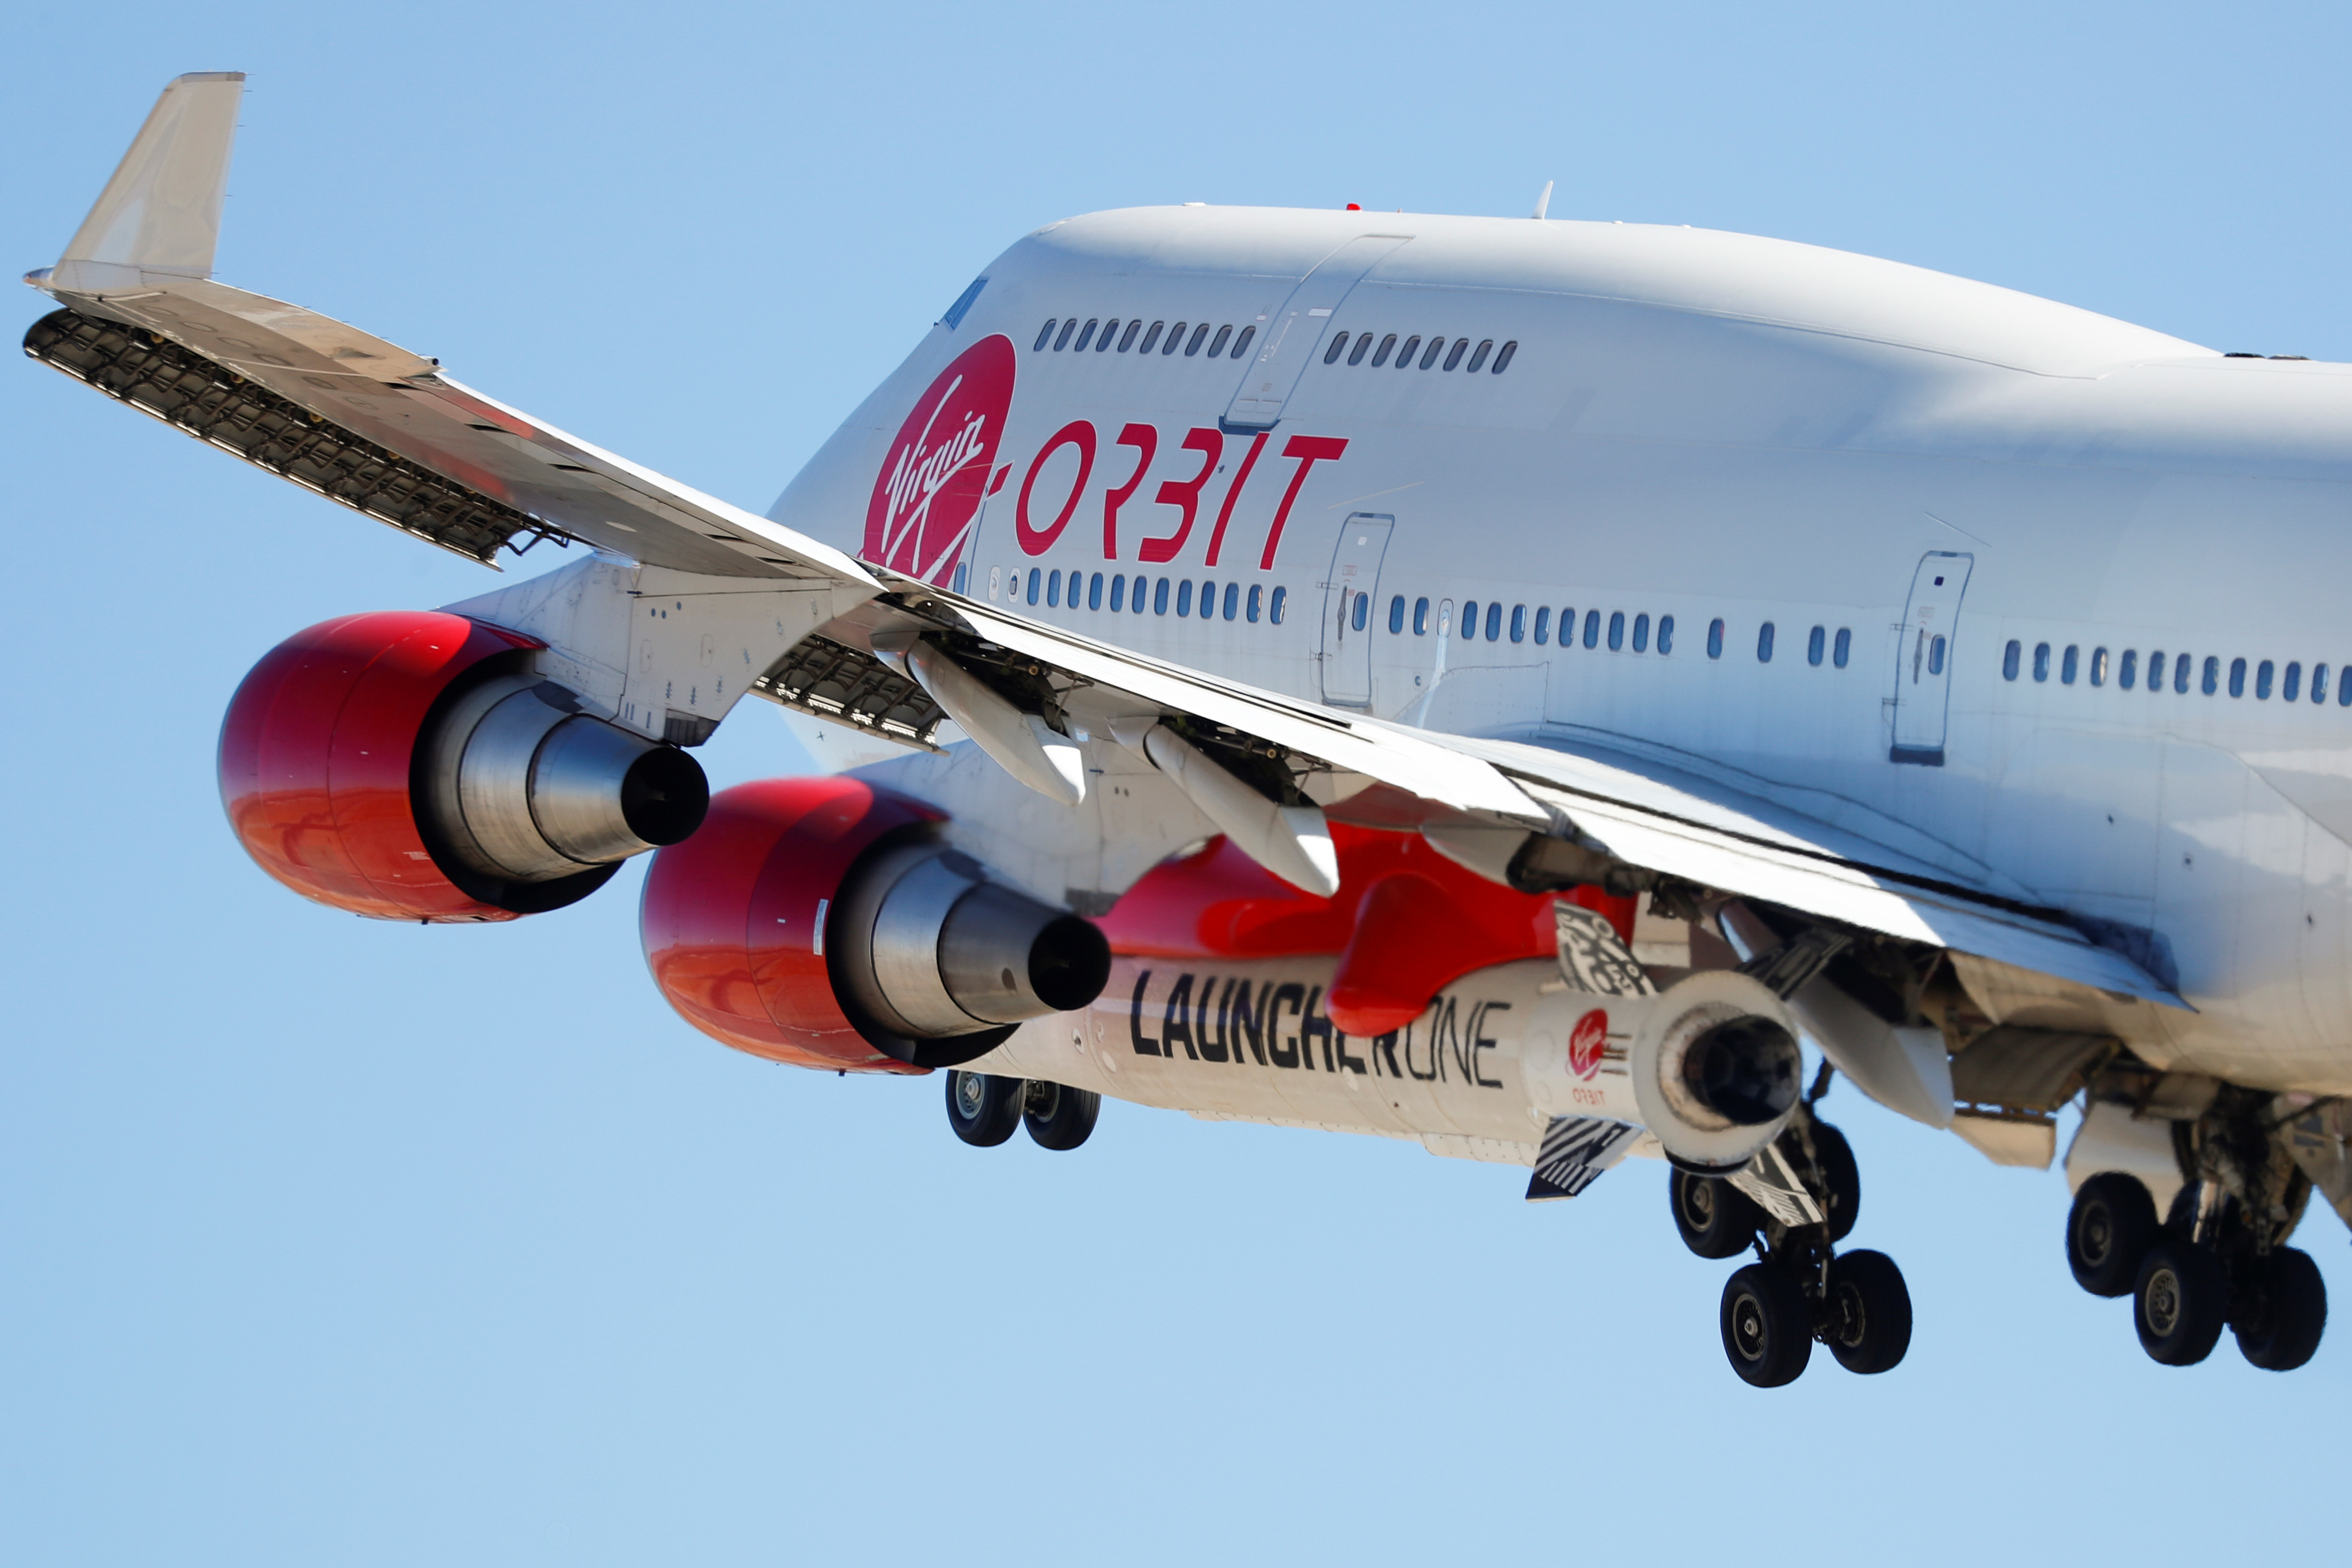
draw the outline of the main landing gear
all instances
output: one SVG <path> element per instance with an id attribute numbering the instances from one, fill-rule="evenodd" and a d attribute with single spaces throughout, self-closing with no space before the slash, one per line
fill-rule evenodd
<path id="1" fill-rule="evenodd" d="M 1898 1364 L 1908 1349 L 1913 1318 L 1907 1289 L 1894 1260 L 1874 1250 L 1835 1251 L 1858 1218 L 1860 1182 L 1852 1149 L 1838 1129 L 1814 1119 L 1809 1108 L 1801 1110 L 1755 1165 L 1777 1167 L 1766 1179 L 1715 1177 L 1675 1170 L 1669 1189 L 1676 1227 L 1686 1246 L 1699 1257 L 1723 1260 L 1754 1247 L 1759 1259 L 1738 1269 L 1725 1286 L 1719 1318 L 1722 1342 L 1734 1371 L 1752 1386 L 1771 1387 L 1790 1384 L 1807 1368 L 1814 1342 L 1823 1343 L 1847 1371 L 1879 1373 Z"/>
<path id="2" fill-rule="evenodd" d="M 2199 1137 L 2200 1178 L 2183 1187 L 2168 1218 L 2159 1224 L 2148 1189 L 2134 1175 L 2111 1171 L 2089 1178 L 2077 1192 L 2066 1224 L 2066 1257 L 2078 1285 L 2095 1296 L 2133 1299 L 2135 1325 L 2144 1351 L 2159 1364 L 2195 1365 L 2212 1352 L 2225 1327 L 2233 1332 L 2241 1353 L 2255 1367 L 2284 1373 L 2309 1362 L 2324 1334 L 2327 1311 L 2324 1280 L 2309 1255 L 2284 1245 L 2308 1198 L 2309 1182 L 2281 1157 L 2265 1151 L 2252 1162 L 2232 1159 L 2230 1141 Z"/>
<path id="3" fill-rule="evenodd" d="M 1034 1142 L 1046 1149 L 1064 1151 L 1078 1148 L 1092 1132 L 1099 1113 L 1100 1094 L 1049 1082 L 958 1070 L 947 1074 L 946 1099 L 949 1120 L 959 1139 L 974 1146 L 992 1147 L 1008 1141 L 1018 1127 L 1025 1126 Z"/>

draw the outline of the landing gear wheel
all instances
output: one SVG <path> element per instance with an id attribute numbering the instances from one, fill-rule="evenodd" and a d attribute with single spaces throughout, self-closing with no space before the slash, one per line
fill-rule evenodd
<path id="1" fill-rule="evenodd" d="M 1079 1089 L 1043 1080 L 1031 1080 L 1027 1085 L 1022 1118 L 1034 1142 L 1042 1147 L 1057 1151 L 1074 1150 L 1085 1142 L 1097 1122 L 1101 1096 L 1096 1091 Z"/>
<path id="2" fill-rule="evenodd" d="M 2244 1258 L 2231 1311 L 2231 1325 L 2244 1359 L 2260 1369 L 2285 1372 L 2299 1368 L 2312 1358 L 2323 1336 L 2327 1313 L 2325 1282 L 2311 1258 L 2298 1249 L 2280 1248 L 2266 1256 Z"/>
<path id="3" fill-rule="evenodd" d="M 1853 1228 L 1858 1216 L 1860 1188 L 1859 1167 L 1847 1139 L 1835 1126 L 1816 1122 L 1811 1130 L 1815 1157 L 1824 1193 L 1829 1237 L 1832 1244 L 1844 1240 Z"/>
<path id="4" fill-rule="evenodd" d="M 946 1100 L 949 1118 L 957 1136 L 971 1146 L 993 1147 L 1009 1140 L 1022 1121 L 1023 1082 L 1017 1079 L 958 1070 L 947 1074 Z"/>
<path id="5" fill-rule="evenodd" d="M 1736 1373 L 1753 1387 L 1777 1387 L 1793 1382 L 1807 1366 L 1813 1340 L 1811 1307 L 1801 1286 L 1780 1268 L 1752 1263 L 1736 1271 L 1725 1287 L 1720 1310 L 1720 1331 L 1727 1356 Z"/>
<path id="6" fill-rule="evenodd" d="M 2142 1346 L 2151 1359 L 2164 1364 L 2184 1366 L 2201 1363 L 2216 1345 L 2228 1314 L 2228 1274 L 2221 1259 L 2210 1251 L 2175 1236 L 2165 1236 L 2149 1249 L 2139 1268 L 2135 1286 L 2135 1322 Z"/>
<path id="7" fill-rule="evenodd" d="M 1906 1284 L 1895 1261 L 1880 1252 L 1865 1249 L 1839 1255 L 1831 1264 L 1829 1279 L 1829 1348 L 1842 1365 L 1851 1372 L 1865 1374 L 1885 1373 L 1899 1363 L 1907 1351 L 1912 1331 L 1912 1309 Z"/>
<path id="8" fill-rule="evenodd" d="M 2138 1177 L 2109 1171 L 2089 1178 L 2077 1192 L 2066 1225 L 2066 1258 L 2075 1281 L 2085 1291 L 2105 1299 L 2132 1294 L 2142 1261 L 2161 1231 L 2151 1194 Z"/>
<path id="9" fill-rule="evenodd" d="M 1677 1229 L 1688 1249 L 1703 1258 L 1721 1259 L 1738 1255 L 1749 1247 L 1765 1217 L 1754 1203 L 1724 1179 L 1699 1175 L 1677 1169 L 1670 1172 L 1670 1199 Z"/>

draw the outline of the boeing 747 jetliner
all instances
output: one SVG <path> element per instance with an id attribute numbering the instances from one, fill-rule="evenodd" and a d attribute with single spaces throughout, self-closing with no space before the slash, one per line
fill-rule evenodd
<path id="1" fill-rule="evenodd" d="M 2228 353 L 2001 289 L 1833 250 L 1685 227 L 1183 204 L 1048 223 L 991 262 L 761 517 L 569 437 L 362 330 L 210 278 L 242 76 L 175 79 L 58 261 L 27 278 L 58 305 L 27 331 L 26 354 L 242 459 L 484 565 L 547 542 L 576 550 L 559 570 L 442 609 L 353 615 L 301 631 L 260 659 L 228 707 L 218 766 L 230 826 L 264 871 L 310 900 L 387 921 L 501 921 L 572 904 L 650 850 L 640 921 L 652 978 L 685 1021 L 740 1051 L 820 1070 L 943 1075 L 950 1123 L 969 1144 L 1081 1145 L 1105 1095 L 1197 1115 L 1414 1140 L 1437 1154 L 1526 1166 L 1529 1199 L 1570 1199 L 1631 1154 L 1668 1162 L 1674 1226 L 1700 1256 L 1733 1259 L 1719 1322 L 1733 1370 L 1762 1387 L 1798 1377 L 1817 1342 L 1856 1373 L 1893 1368 L 1910 1342 L 1910 1297 L 1887 1256 L 1848 1247 L 1862 1191 L 1849 1144 L 1815 1110 L 1832 1077 L 2010 1165 L 2053 1162 L 2059 1110 L 2078 1103 L 2065 1249 L 2084 1289 L 2124 1298 L 2155 1361 L 2198 1363 L 2228 1328 L 2256 1366 L 2300 1367 L 2322 1338 L 2325 1289 L 2294 1237 L 2314 1194 L 2352 1223 L 2352 366 Z M 709 793 L 693 753 L 748 696 L 867 748 L 865 766 Z"/>

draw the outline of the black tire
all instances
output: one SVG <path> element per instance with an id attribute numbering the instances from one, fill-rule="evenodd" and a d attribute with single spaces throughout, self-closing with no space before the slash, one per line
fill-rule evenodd
<path id="1" fill-rule="evenodd" d="M 1748 1250 L 1765 1220 L 1755 1203 L 1724 1179 L 1699 1175 L 1677 1169 L 1670 1172 L 1670 1198 L 1677 1230 L 1686 1247 L 1699 1258 L 1725 1259 Z"/>
<path id="2" fill-rule="evenodd" d="M 2141 1264 L 2161 1231 L 2151 1194 L 2139 1179 L 2125 1173 L 2106 1172 L 2089 1178 L 2075 1194 L 2066 1226 L 2066 1256 L 2073 1277 L 2083 1290 L 2102 1298 L 2118 1298 L 2133 1293 Z"/>
<path id="3" fill-rule="evenodd" d="M 2228 1270 L 2213 1252 L 2168 1234 L 2148 1249 L 2137 1277 L 2134 1295 L 2136 1325 L 2142 1346 L 2150 1358 L 2163 1364 L 2183 1366 L 2200 1363 L 2211 1352 L 2227 1321 L 2229 1302 Z"/>
<path id="4" fill-rule="evenodd" d="M 1029 1081 L 1022 1119 L 1033 1141 L 1045 1149 L 1059 1151 L 1074 1150 L 1083 1144 L 1093 1131 L 1099 1114 L 1100 1094 L 1041 1080 Z"/>
<path id="5" fill-rule="evenodd" d="M 1912 1307 L 1905 1280 L 1894 1261 L 1882 1253 L 1865 1249 L 1839 1255 L 1832 1263 L 1829 1279 L 1829 1348 L 1842 1365 L 1850 1372 L 1873 1375 L 1891 1370 L 1905 1358 L 1912 1334 Z"/>
<path id="6" fill-rule="evenodd" d="M 1005 1077 L 956 1070 L 946 1074 L 946 1099 L 949 1120 L 958 1137 L 968 1144 L 980 1147 L 998 1146 L 1010 1139 L 1022 1121 L 1023 1080 Z"/>
<path id="7" fill-rule="evenodd" d="M 1829 1124 L 1817 1122 L 1811 1130 L 1815 1158 L 1822 1185 L 1830 1239 L 1833 1244 L 1843 1240 L 1853 1230 L 1858 1215 L 1861 1193 L 1858 1165 L 1849 1142 L 1840 1130 Z"/>
<path id="8" fill-rule="evenodd" d="M 2240 1350 L 2249 1363 L 2266 1371 L 2286 1372 L 2301 1367 L 2312 1358 L 2323 1336 L 2327 1314 L 2325 1282 L 2313 1260 L 2299 1249 L 2279 1248 L 2266 1257 L 2247 1257 L 2242 1263 L 2231 1305 L 2231 1324 Z"/>
<path id="9" fill-rule="evenodd" d="M 1778 1387 L 1792 1382 L 1806 1370 L 1813 1340 L 1811 1307 L 1801 1287 L 1781 1269 L 1764 1264 L 1749 1264 L 1736 1271 L 1727 1283 L 1722 1298 L 1719 1324 L 1725 1352 L 1735 1372 L 1752 1387 Z"/>

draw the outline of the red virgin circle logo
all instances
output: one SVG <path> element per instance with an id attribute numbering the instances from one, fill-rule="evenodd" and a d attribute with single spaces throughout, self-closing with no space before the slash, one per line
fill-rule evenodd
<path id="1" fill-rule="evenodd" d="M 995 333 L 974 344 L 940 373 L 913 407 L 887 452 L 870 500 L 861 557 L 908 575 L 945 586 L 975 525 L 1008 415 L 1015 381 L 1016 355 L 1009 338 Z"/>
<path id="2" fill-rule="evenodd" d="M 1580 1079 L 1591 1079 L 1597 1071 L 1605 1048 L 1608 1019 L 1604 1010 L 1593 1009 L 1583 1015 L 1573 1026 L 1569 1046 L 1569 1061 L 1572 1071 Z"/>

